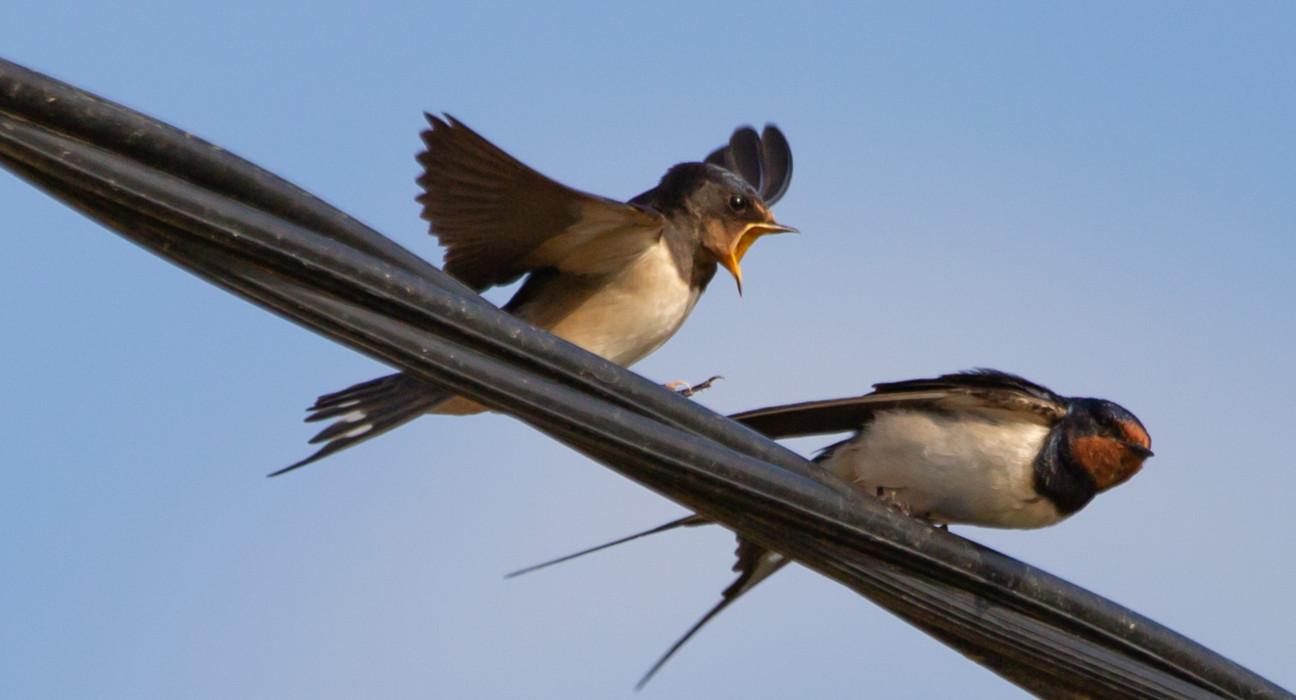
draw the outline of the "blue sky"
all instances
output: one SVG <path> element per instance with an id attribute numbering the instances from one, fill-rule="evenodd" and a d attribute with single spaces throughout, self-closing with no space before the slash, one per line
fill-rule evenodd
<path id="1" fill-rule="evenodd" d="M 624 199 L 652 186 L 672 163 L 703 157 L 741 123 L 778 122 L 796 153 L 795 180 L 777 215 L 805 233 L 764 239 L 746 257 L 744 297 L 719 276 L 679 336 L 635 369 L 659 381 L 728 377 L 699 399 L 719 412 L 865 392 L 870 384 L 986 365 L 1019 373 L 1065 394 L 1112 398 L 1147 424 L 1156 454 L 1142 473 L 1060 526 L 1033 532 L 954 529 L 1149 615 L 1287 687 L 1296 687 L 1290 533 L 1296 526 L 1291 416 L 1296 387 L 1296 129 L 1296 10 L 1290 4 L 884 4 L 660 3 L 631 12 L 591 1 L 544 8 L 466 3 L 79 3 L 53 1 L 8 7 L 0 31 L 0 54 L 175 124 L 277 172 L 433 260 L 441 258 L 413 203 L 421 111 L 448 111 L 538 170 L 577 188 Z M 263 476 L 305 455 L 312 428 L 298 421 L 315 396 L 385 372 L 384 367 L 267 314 L 146 254 L 5 173 L 0 183 L 5 254 L 0 256 L 1 402 L 0 581 L 1 677 L 11 697 L 628 697 L 636 679 L 730 581 L 732 538 L 719 528 L 672 533 L 514 581 L 504 572 L 680 516 L 678 507 L 503 416 L 427 419 L 281 479 Z M 664 668 L 645 697 L 1009 697 L 1017 690 L 834 583 L 793 566 L 726 611 Z"/>

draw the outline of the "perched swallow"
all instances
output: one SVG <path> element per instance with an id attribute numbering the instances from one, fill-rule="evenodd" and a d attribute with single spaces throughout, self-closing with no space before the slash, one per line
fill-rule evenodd
<path id="1" fill-rule="evenodd" d="M 992 370 L 978 370 L 933 378 L 878 384 L 864 396 L 763 408 L 737 414 L 732 418 L 774 439 L 855 431 L 854 436 L 825 448 L 814 461 L 909 515 L 940 525 L 966 524 L 990 527 L 1028 529 L 1053 525 L 1083 508 L 1096 494 L 1123 483 L 1139 471 L 1151 452 L 1148 432 L 1130 411 L 1103 399 L 1064 397 L 1015 375 Z M 657 661 L 638 684 L 640 688 L 702 626 L 744 593 L 785 565 L 790 560 L 739 537 L 734 570 L 740 574 L 722 594 L 722 599 Z M 511 574 L 516 575 L 667 529 L 707 523 L 695 514 L 637 534 Z"/>
<path id="2" fill-rule="evenodd" d="M 704 162 L 680 163 L 669 170 L 656 187 L 624 203 L 570 189 L 527 167 L 453 118 L 425 115 L 432 127 L 421 134 L 427 150 L 419 154 L 422 216 L 445 249 L 444 271 L 476 291 L 526 278 L 503 310 L 619 365 L 628 366 L 656 350 L 680 328 L 720 265 L 730 272 L 742 290 L 741 258 L 761 235 L 796 231 L 775 221 L 768 207 L 782 197 L 790 183 L 793 160 L 786 140 L 776 126 L 767 125 L 759 137 L 749 126 L 736 130 L 728 145 L 712 152 Z M 306 421 L 337 420 L 310 440 L 325 445 L 309 457 L 271 475 L 277 475 L 386 432 L 425 413 L 461 415 L 485 411 L 481 405 L 404 374 L 390 374 L 317 399 Z"/>

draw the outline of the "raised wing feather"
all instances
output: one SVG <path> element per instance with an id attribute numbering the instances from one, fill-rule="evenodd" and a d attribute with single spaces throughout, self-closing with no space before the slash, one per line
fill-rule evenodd
<path id="1" fill-rule="evenodd" d="M 446 248 L 444 270 L 475 290 L 511 282 L 529 271 L 548 266 L 583 275 L 616 268 L 644 251 L 661 236 L 663 217 L 649 210 L 574 190 L 550 179 L 521 163 L 452 117 L 426 116 L 431 128 L 421 134 L 427 149 L 417 157 L 424 170 L 417 183 L 425 190 L 417 199 L 423 206 L 422 217 L 431 223 L 431 232 Z"/>
<path id="2" fill-rule="evenodd" d="M 793 164 L 790 146 L 781 131 L 774 124 L 767 124 L 762 132 L 763 178 L 760 193 L 765 203 L 771 206 L 785 194 L 791 182 Z"/>
<path id="3" fill-rule="evenodd" d="M 767 206 L 771 206 L 783 196 L 790 185 L 792 172 L 792 157 L 789 144 L 778 127 L 767 123 L 759 137 L 751 126 L 736 128 L 728 145 L 717 149 L 708 155 L 705 162 L 725 168 L 739 175 L 756 191 Z"/>

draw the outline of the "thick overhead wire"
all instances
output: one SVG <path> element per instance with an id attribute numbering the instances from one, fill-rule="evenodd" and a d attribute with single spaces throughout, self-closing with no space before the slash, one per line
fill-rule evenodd
<path id="1" fill-rule="evenodd" d="M 118 233 L 177 265 L 318 333 L 503 412 L 510 413 L 592 458 L 689 508 L 850 587 L 1005 678 L 1042 697 L 1293 697 L 1290 693 L 1181 635 L 1049 574 L 893 511 L 775 443 L 657 385 L 505 315 L 418 257 L 325 203 L 258 167 L 174 128 L 14 64 L 0 61 L 0 163 Z"/>

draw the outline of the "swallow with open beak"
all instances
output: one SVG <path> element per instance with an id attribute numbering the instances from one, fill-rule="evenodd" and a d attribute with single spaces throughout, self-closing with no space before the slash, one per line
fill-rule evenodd
<path id="1" fill-rule="evenodd" d="M 814 461 L 906 513 L 938 525 L 963 524 L 1002 528 L 1031 529 L 1055 524 L 1079 511 L 1099 493 L 1126 482 L 1152 454 L 1148 432 L 1130 411 L 1103 399 L 1064 397 L 1015 375 L 993 370 L 977 370 L 934 378 L 877 384 L 874 391 L 862 396 L 771 407 L 735 414 L 732 418 L 772 438 L 778 439 L 855 431 L 851 437 L 825 448 Z M 641 688 L 682 645 L 724 608 L 791 560 L 739 537 L 735 581 L 722 592 L 722 600 L 694 625 L 657 661 L 638 684 Z M 513 573 L 520 574 L 650 534 L 709 522 L 694 514 L 640 533 Z"/>
<path id="2" fill-rule="evenodd" d="M 671 168 L 655 187 L 624 203 L 570 189 L 527 167 L 455 119 L 426 115 L 431 128 L 421 134 L 427 149 L 419 154 L 422 215 L 445 250 L 444 271 L 476 291 L 526 278 L 504 309 L 517 317 L 617 364 L 628 366 L 656 350 L 678 330 L 721 265 L 742 288 L 741 260 L 759 236 L 796 230 L 778 223 L 769 208 L 789 187 L 793 160 L 786 140 L 776 126 L 767 125 L 760 136 L 748 126 L 736 130 L 728 145 L 712 152 L 704 162 L 681 163 Z M 325 444 L 309 457 L 275 473 L 280 474 L 386 432 L 426 413 L 462 415 L 485 411 L 481 405 L 404 374 L 390 374 L 317 399 L 306 421 L 336 420 L 310 441 Z"/>

